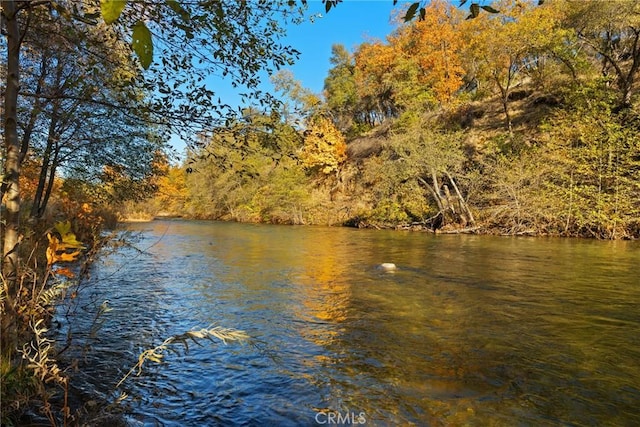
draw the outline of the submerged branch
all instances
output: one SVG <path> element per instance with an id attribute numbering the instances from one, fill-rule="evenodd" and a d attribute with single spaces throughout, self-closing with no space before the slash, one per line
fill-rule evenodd
<path id="1" fill-rule="evenodd" d="M 199 345 L 201 345 L 198 340 L 207 339 L 213 342 L 214 338 L 221 341 L 225 344 L 229 341 L 244 341 L 250 337 L 244 331 L 216 326 L 193 331 L 189 331 L 183 334 L 175 335 L 168 338 L 161 344 L 154 348 L 146 350 L 139 355 L 138 361 L 120 381 L 116 384 L 115 388 L 117 388 L 133 373 L 137 370 L 136 377 L 141 374 L 143 365 L 146 359 L 157 363 L 161 362 L 167 350 L 175 351 L 169 347 L 171 344 L 180 343 L 184 346 L 186 351 L 189 351 L 188 341 L 190 340 Z"/>

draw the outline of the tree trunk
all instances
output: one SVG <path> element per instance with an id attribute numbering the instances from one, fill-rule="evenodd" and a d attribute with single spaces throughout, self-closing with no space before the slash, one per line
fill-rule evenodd
<path id="1" fill-rule="evenodd" d="M 30 139 L 34 129 L 38 117 L 41 111 L 42 105 L 41 107 L 42 102 L 40 97 L 47 73 L 48 58 L 44 56 L 41 59 L 40 74 L 35 91 L 35 99 L 28 122 L 24 130 L 21 144 L 20 157 L 20 165 L 23 162 L 27 154 L 30 144 Z"/>
<path id="2" fill-rule="evenodd" d="M 466 222 L 472 225 L 475 225 L 475 220 L 473 215 L 457 186 L 452 176 L 446 171 L 446 174 L 456 194 L 461 210 L 465 214 L 466 218 Z"/>
<path id="3" fill-rule="evenodd" d="M 420 177 L 418 177 L 418 182 L 425 186 L 427 188 L 428 188 L 432 195 L 438 206 L 439 211 L 443 211 L 444 207 L 438 194 L 432 186 L 424 179 Z"/>
<path id="4" fill-rule="evenodd" d="M 51 160 L 51 156 L 54 151 L 54 145 L 57 138 L 56 131 L 58 120 L 58 100 L 54 104 L 49 126 L 47 141 L 47 145 L 43 154 L 42 166 L 41 166 L 38 183 L 34 197 L 33 204 L 30 215 L 31 218 L 36 219 L 41 217 L 44 210 L 43 201 L 43 193 L 49 176 L 49 180 L 53 180 L 53 166 Z"/>
<path id="5" fill-rule="evenodd" d="M 56 171 L 58 164 L 58 153 L 56 152 L 53 159 L 50 170 L 49 175 L 49 179 L 47 183 L 47 187 L 45 191 L 44 196 L 41 202 L 39 207 L 38 218 L 40 218 L 44 215 L 53 187 L 55 181 L 55 177 Z"/>
<path id="6" fill-rule="evenodd" d="M 3 6 L 3 19 L 5 23 L 7 42 L 7 78 L 4 102 L 5 106 L 4 129 L 5 147 L 4 182 L 5 192 L 3 201 L 5 205 L 6 212 L 4 216 L 5 223 L 2 247 L 3 260 L 2 265 L 2 272 L 4 279 L 6 296 L 10 305 L 15 296 L 19 258 L 18 249 L 19 245 L 20 209 L 20 195 L 19 178 L 21 173 L 20 154 L 21 149 L 17 131 L 17 104 L 20 76 L 20 50 L 21 40 L 17 12 L 17 6 L 15 1 L 4 1 Z"/>
<path id="7" fill-rule="evenodd" d="M 506 127 L 509 133 L 513 133 L 512 119 L 511 118 L 508 106 L 508 98 L 504 98 L 502 102 L 504 114 L 505 114 L 505 121 Z"/>
<path id="8" fill-rule="evenodd" d="M 4 224 L 0 224 L 2 228 L 2 255 L 1 272 L 3 288 L 0 292 L 2 303 L 2 314 L 0 343 L 3 356 L 11 358 L 18 346 L 18 329 L 15 302 L 18 290 L 18 285 L 20 230 L 20 193 L 19 180 L 21 172 L 21 149 L 17 129 L 17 105 L 20 80 L 20 48 L 21 44 L 20 29 L 18 19 L 18 8 L 15 1 L 4 1 L 2 7 L 2 27 L 6 34 L 7 48 L 6 62 L 7 66 L 6 83 L 4 102 L 4 150 L 5 158 L 2 173 L 2 178 L 1 190 L 3 209 L 2 215 Z"/>

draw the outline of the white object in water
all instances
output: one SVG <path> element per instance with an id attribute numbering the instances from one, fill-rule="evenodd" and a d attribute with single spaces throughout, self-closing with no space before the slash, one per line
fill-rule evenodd
<path id="1" fill-rule="evenodd" d="M 380 263 L 380 268 L 386 271 L 393 271 L 397 269 L 396 265 L 393 263 L 382 263 L 381 265 Z"/>

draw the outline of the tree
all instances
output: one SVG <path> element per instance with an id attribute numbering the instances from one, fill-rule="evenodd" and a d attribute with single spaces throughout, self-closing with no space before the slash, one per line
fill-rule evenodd
<path id="1" fill-rule="evenodd" d="M 355 53 L 355 70 L 356 86 L 361 105 L 359 109 L 364 115 L 363 121 L 371 126 L 382 123 L 386 118 L 397 117 L 399 113 L 399 109 L 395 99 L 394 86 L 394 66 L 397 54 L 392 47 L 381 42 L 362 43 Z"/>
<path id="2" fill-rule="evenodd" d="M 21 34 L 18 15 L 22 5 L 12 1 L 2 3 L 2 26 L 6 29 L 7 51 L 7 78 L 4 103 L 4 123 L 5 157 L 3 171 L 2 192 L 6 213 L 5 218 L 2 257 L 2 272 L 4 279 L 4 294 L 10 306 L 15 295 L 19 258 L 18 253 L 20 225 L 20 192 L 19 181 L 21 173 L 21 155 L 18 131 L 17 103 L 20 84 L 20 62 Z"/>
<path id="3" fill-rule="evenodd" d="M 461 55 L 465 40 L 458 28 L 461 19 L 459 11 L 449 4 L 442 1 L 434 1 L 425 7 L 422 19 L 401 25 L 386 39 L 386 43 L 379 42 L 365 43 L 359 46 L 355 53 L 355 73 L 356 93 L 361 107 L 356 110 L 365 112 L 368 124 L 377 124 L 388 118 L 394 118 L 402 115 L 414 120 L 422 111 L 431 110 L 440 105 L 448 104 L 462 85 L 464 73 Z M 336 79 L 330 75 L 329 83 Z M 349 81 L 342 77 L 342 81 Z"/>
<path id="4" fill-rule="evenodd" d="M 512 119 L 509 104 L 514 88 L 523 83 L 527 74 L 540 60 L 541 55 L 549 55 L 559 46 L 564 44 L 566 33 L 559 29 L 555 10 L 545 6 L 534 8 L 530 3 L 502 1 L 497 7 L 502 11 L 497 15 L 485 15 L 467 22 L 465 30 L 469 41 L 469 53 L 468 64 L 475 68 L 468 73 L 492 82 L 497 91 L 505 118 L 505 128 L 512 132 Z"/>
<path id="5" fill-rule="evenodd" d="M 164 165 L 165 173 L 160 177 L 157 183 L 157 190 L 155 200 L 158 204 L 158 209 L 167 212 L 174 214 L 183 214 L 187 198 L 186 173 L 183 166 Z"/>
<path id="6" fill-rule="evenodd" d="M 318 95 L 314 94 L 308 89 L 303 87 L 300 81 L 296 80 L 293 74 L 290 70 L 281 70 L 272 76 L 271 80 L 276 91 L 281 93 L 284 99 L 279 109 L 280 113 L 287 124 L 295 125 L 306 117 L 315 114 L 321 106 L 321 101 Z"/>
<path id="7" fill-rule="evenodd" d="M 48 33 L 50 37 L 44 38 L 27 33 L 23 42 L 27 48 L 28 61 L 24 61 L 24 88 L 20 94 L 21 123 L 27 123 L 22 132 L 21 151 L 26 152 L 29 148 L 41 158 L 41 171 L 30 214 L 34 219 L 42 216 L 51 195 L 52 185 L 59 170 L 64 169 L 67 178 L 80 178 L 94 182 L 101 176 L 103 166 L 126 169 L 141 181 L 148 172 L 153 152 L 162 148 L 162 141 L 153 137 L 144 113 L 145 107 L 140 91 L 134 86 L 123 86 L 121 81 L 136 75 L 127 44 L 115 40 L 97 41 L 105 34 L 99 26 L 78 25 L 70 27 L 63 21 L 56 21 L 45 10 L 36 10 L 31 15 L 31 24 Z M 90 71 L 96 68 L 101 69 L 100 75 Z"/>
<path id="8" fill-rule="evenodd" d="M 346 160 L 346 143 L 344 137 L 331 121 L 321 115 L 317 115 L 309 120 L 305 131 L 304 144 L 300 154 L 303 165 L 310 171 L 316 171 L 326 176 L 333 174 L 337 174 L 340 164 Z"/>
<path id="9" fill-rule="evenodd" d="M 327 105 L 332 117 L 338 128 L 343 132 L 347 132 L 352 126 L 353 122 L 361 122 L 361 118 L 357 111 L 357 101 L 358 101 L 355 77 L 355 67 L 354 58 L 343 45 L 339 44 L 332 45 L 332 54 L 330 61 L 332 68 L 328 71 L 328 75 L 324 81 L 324 93 Z"/>
<path id="10" fill-rule="evenodd" d="M 196 159 L 191 166 L 192 171 L 186 178 L 188 197 L 187 207 L 194 215 L 199 217 L 257 222 L 264 221 L 283 223 L 302 223 L 301 211 L 308 194 L 303 188 L 307 179 L 298 163 L 297 153 L 301 143 L 301 136 L 292 126 L 282 121 L 281 117 L 275 114 L 268 115 L 246 112 L 245 119 L 236 121 L 228 128 L 218 128 L 206 135 L 202 135 L 201 148 L 191 156 Z"/>
<path id="11" fill-rule="evenodd" d="M 547 186 L 557 199 L 564 201 L 555 216 L 564 220 L 564 233 L 591 237 L 613 239 L 632 235 L 631 231 L 640 213 L 640 183 L 636 172 L 640 169 L 640 143 L 637 137 L 640 119 L 636 113 L 627 110 L 624 115 L 617 111 L 619 98 L 599 80 L 585 85 L 572 93 L 566 110 L 556 112 L 545 125 L 546 135 L 544 161 L 555 168 Z"/>
<path id="12" fill-rule="evenodd" d="M 457 9 L 442 1 L 432 1 L 424 10 L 424 16 L 418 21 L 403 25 L 391 41 L 399 46 L 399 50 L 412 59 L 418 67 L 417 81 L 411 83 L 422 87 L 426 87 L 431 90 L 436 101 L 440 103 L 447 103 L 462 84 L 462 79 L 464 72 L 460 55 L 464 40 L 457 27 L 460 19 Z"/>
<path id="13" fill-rule="evenodd" d="M 612 75 L 619 94 L 618 108 L 630 108 L 640 65 L 640 4 L 635 1 L 611 2 L 587 1 L 563 1 L 565 16 L 565 24 L 574 29 L 583 46 L 591 51 L 595 60 L 601 63 L 601 71 L 604 76 Z"/>
<path id="14" fill-rule="evenodd" d="M 2 18 L 7 44 L 7 79 L 4 116 L 5 150 L 3 189 L 6 210 L 3 246 L 3 273 L 9 297 L 14 292 L 18 263 L 20 199 L 19 179 L 20 175 L 21 151 L 17 111 L 21 72 L 21 46 L 29 34 L 39 37 L 50 34 L 41 27 L 32 25 L 32 18 L 43 11 L 63 27 L 62 31 L 96 27 L 101 37 L 95 41 L 108 48 L 110 40 L 124 40 L 131 28 L 132 46 L 147 71 L 129 76 L 119 76 L 120 89 L 130 88 L 145 95 L 147 103 L 143 113 L 147 124 L 155 126 L 155 132 L 166 137 L 170 134 L 179 134 L 189 141 L 199 130 L 229 121 L 238 112 L 215 96 L 206 81 L 210 75 L 228 76 L 233 87 L 246 87 L 245 100 L 266 106 L 278 104 L 273 97 L 258 90 L 259 80 L 256 73 L 261 69 L 270 73 L 284 65 L 291 63 L 298 53 L 293 49 L 276 42 L 283 35 L 282 22 L 297 18 L 302 12 L 293 5 L 281 3 L 213 2 L 151 2 L 95 0 L 85 2 L 40 0 L 36 1 L 7 1 L 2 3 Z M 107 60 L 103 55 L 96 55 L 88 43 L 80 47 L 85 50 L 85 71 L 95 76 L 109 75 L 96 59 Z M 102 99 L 98 98 L 93 104 L 105 104 L 122 110 L 125 115 L 132 112 L 131 105 L 123 105 L 122 99 Z M 101 11 L 112 26 L 104 26 L 100 18 Z M 151 33 L 156 41 L 152 43 Z"/>
<path id="15" fill-rule="evenodd" d="M 461 134 L 443 132 L 431 129 L 421 123 L 393 137 L 388 148 L 392 154 L 390 158 L 392 162 L 401 163 L 406 175 L 404 179 L 415 181 L 422 187 L 437 206 L 436 216 L 430 220 L 434 221 L 439 214 L 447 222 L 454 222 L 464 225 L 474 225 L 475 219 L 458 184 L 457 174 L 461 173 L 464 156 L 461 148 L 462 140 Z"/>

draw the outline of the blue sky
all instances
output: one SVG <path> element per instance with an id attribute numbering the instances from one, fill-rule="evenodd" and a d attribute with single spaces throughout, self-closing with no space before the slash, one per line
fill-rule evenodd
<path id="1" fill-rule="evenodd" d="M 349 51 L 353 51 L 356 46 L 372 38 L 384 40 L 386 36 L 392 32 L 394 28 L 390 23 L 391 14 L 394 9 L 392 0 L 345 0 L 328 13 L 324 12 L 324 4 L 319 0 L 311 0 L 309 4 L 308 14 L 320 13 L 323 17 L 312 22 L 307 21 L 299 25 L 292 25 L 287 28 L 287 37 L 283 41 L 301 52 L 301 56 L 298 62 L 290 68 L 297 80 L 301 81 L 303 86 L 318 94 L 322 91 L 324 80 L 330 67 L 331 48 L 333 44 L 343 44 Z M 403 2 L 399 0 L 397 8 L 402 7 Z"/>

